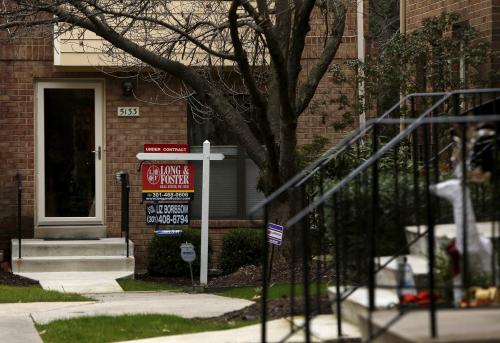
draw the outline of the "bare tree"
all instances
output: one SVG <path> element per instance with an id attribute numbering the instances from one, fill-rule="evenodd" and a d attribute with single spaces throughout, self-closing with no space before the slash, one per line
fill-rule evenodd
<path id="1" fill-rule="evenodd" d="M 207 115 L 217 115 L 219 125 L 232 134 L 260 169 L 262 189 L 267 195 L 297 172 L 297 140 L 296 131 L 299 118 L 308 107 L 341 42 L 349 0 L 205 0 L 201 1 L 143 0 L 4 0 L 0 6 L 0 29 L 12 31 L 45 25 L 53 26 L 56 35 L 70 34 L 83 36 L 85 31 L 92 31 L 107 42 L 106 53 L 111 59 L 123 59 L 123 65 L 141 67 L 147 66 L 149 78 L 169 94 L 196 99 L 197 104 L 207 109 Z M 317 16 L 324 25 L 324 45 L 319 57 L 307 73 L 302 73 L 302 57 L 311 22 Z M 236 93 L 249 94 L 251 111 L 241 111 L 231 98 Z M 182 90 L 169 90 L 165 75 L 177 78 L 186 87 Z"/>

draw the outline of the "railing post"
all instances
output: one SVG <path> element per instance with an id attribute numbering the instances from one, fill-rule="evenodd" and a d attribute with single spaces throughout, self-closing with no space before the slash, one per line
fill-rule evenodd
<path id="1" fill-rule="evenodd" d="M 121 229 L 125 232 L 126 250 L 126 257 L 129 258 L 129 201 L 130 185 L 130 181 L 129 174 L 123 172 L 119 174 L 120 178 L 121 186 Z"/>
<path id="2" fill-rule="evenodd" d="M 462 275 L 462 286 L 466 299 L 467 307 L 469 307 L 469 299 L 467 289 L 469 284 L 468 271 L 468 253 L 467 220 L 468 220 L 467 213 L 467 185 L 466 181 L 467 173 L 467 128 L 465 124 L 461 124 L 460 129 L 461 127 L 461 180 L 462 214 L 463 227 L 462 228 L 463 244 L 462 248 L 463 254 L 462 267 L 461 271 Z"/>
<path id="3" fill-rule="evenodd" d="M 379 217 L 379 210 L 378 212 L 379 204 L 379 181 L 378 159 L 372 164 L 372 202 L 371 206 L 372 214 L 372 224 L 369 233 L 369 240 L 368 283 L 368 320 L 369 330 L 368 334 L 370 339 L 372 339 L 373 335 L 372 312 L 375 311 L 375 289 L 376 285 L 375 274 L 375 264 L 377 232 Z M 373 130 L 372 154 L 375 154 L 378 150 L 378 124 L 374 123 Z"/>
<path id="4" fill-rule="evenodd" d="M 334 236 L 335 246 L 334 244 L 335 272 L 336 301 L 337 323 L 337 334 L 339 338 L 343 336 L 342 329 L 342 307 L 341 305 L 342 297 L 340 289 L 341 278 L 340 268 L 339 235 L 339 228 L 337 218 L 338 218 L 337 214 L 338 210 L 337 201 L 337 194 L 334 194 L 333 197 L 332 212 L 333 211 L 332 217 Z"/>
<path id="5" fill-rule="evenodd" d="M 492 244 L 492 254 L 491 258 L 492 276 L 492 285 L 498 286 L 498 277 L 497 273 L 498 265 L 498 245 L 497 232 L 499 216 L 498 213 L 500 206 L 499 196 L 500 192 L 498 179 L 500 171 L 496 163 L 498 160 L 498 149 L 500 134 L 499 130 L 500 128 L 498 121 L 494 127 L 495 131 L 494 137 L 494 141 L 492 145 L 492 158 L 493 162 L 492 167 L 492 189 L 491 193 L 492 199 L 491 198 L 492 212 L 491 218 L 492 224 L 491 230 Z M 496 106 L 494 105 L 493 113 L 496 114 Z"/>
<path id="6" fill-rule="evenodd" d="M 22 241 L 22 225 L 21 220 L 22 211 L 21 213 L 22 199 L 22 192 L 23 188 L 22 183 L 22 179 L 21 175 L 18 173 L 16 174 L 17 192 L 17 220 L 18 242 L 18 258 L 21 259 L 22 257 L 22 247 L 21 249 Z"/>
<path id="7" fill-rule="evenodd" d="M 309 277 L 309 268 L 310 248 L 309 231 L 308 227 L 309 223 L 306 216 L 302 219 L 300 223 L 301 229 L 301 236 L 303 245 L 302 252 L 302 262 L 303 266 L 302 270 L 303 282 L 304 310 L 304 321 L 305 319 L 304 328 L 305 342 L 308 343 L 311 341 L 310 322 L 311 315 L 310 306 Z M 300 188 L 301 208 L 307 207 L 305 185 L 303 183 Z"/>
<path id="8" fill-rule="evenodd" d="M 266 333 L 267 327 L 267 303 L 268 281 L 268 252 L 267 231 L 267 227 L 269 220 L 269 211 L 267 203 L 264 208 L 264 217 L 262 242 L 263 244 L 262 269 L 262 283 L 261 306 L 261 343 L 267 343 L 267 337 Z"/>
<path id="9" fill-rule="evenodd" d="M 424 159 L 425 181 L 426 210 L 427 214 L 428 238 L 427 242 L 428 246 L 428 264 L 429 272 L 428 277 L 429 281 L 430 307 L 430 333 L 433 338 L 437 336 L 436 313 L 435 294 L 435 282 L 434 278 L 435 256 L 435 238 L 434 225 L 433 208 L 430 190 L 430 174 L 429 159 L 430 155 L 429 148 L 429 141 L 428 126 L 424 125 L 423 129 L 424 133 L 423 141 L 424 145 Z"/>
<path id="10" fill-rule="evenodd" d="M 421 234 L 420 225 L 420 200 L 419 173 L 418 166 L 419 162 L 418 153 L 418 137 L 417 130 L 415 130 L 412 135 L 412 162 L 413 184 L 413 191 L 414 211 L 414 215 L 415 223 L 417 226 L 417 234 L 419 235 Z"/>
<path id="11" fill-rule="evenodd" d="M 321 312 L 321 279 L 322 269 L 325 268 L 325 262 L 324 255 L 325 255 L 323 242 L 325 231 L 325 218 L 324 203 L 318 209 L 318 216 L 319 214 L 318 223 L 319 234 L 318 237 L 318 249 L 316 265 L 316 305 L 317 313 L 320 314 Z M 319 173 L 319 193 L 322 194 L 324 193 L 324 170 L 322 167 Z"/>

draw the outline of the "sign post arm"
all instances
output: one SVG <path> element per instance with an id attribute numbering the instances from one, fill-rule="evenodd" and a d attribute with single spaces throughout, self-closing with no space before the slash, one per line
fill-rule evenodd
<path id="1" fill-rule="evenodd" d="M 200 271 L 200 286 L 207 286 L 208 262 L 208 229 L 209 207 L 209 195 L 210 173 L 210 143 L 207 139 L 203 144 L 203 161 L 202 196 L 201 230 L 201 248 Z"/>

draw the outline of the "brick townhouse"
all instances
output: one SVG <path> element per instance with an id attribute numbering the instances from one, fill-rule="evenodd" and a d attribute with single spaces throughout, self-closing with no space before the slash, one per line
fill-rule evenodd
<path id="1" fill-rule="evenodd" d="M 16 174 L 20 174 L 23 182 L 22 207 L 22 237 L 43 239 L 112 238 L 121 237 L 120 216 L 120 186 L 116 179 L 117 171 L 130 172 L 131 183 L 130 202 L 130 238 L 134 244 L 135 267 L 138 272 L 146 271 L 148 244 L 153 235 L 153 228 L 145 224 L 145 208 L 141 201 L 141 179 L 136 155 L 148 143 L 188 143 L 193 151 L 199 150 L 203 139 L 213 137 L 215 145 L 221 144 L 209 127 L 192 121 L 192 109 L 185 99 L 159 105 L 155 100 L 162 97 L 155 85 L 143 81 L 109 75 L 96 57 L 76 48 L 67 41 L 49 39 L 37 30 L 32 30 L 30 36 L 11 40 L 2 39 L 0 47 L 0 157 L 0 246 L 5 262 L 11 257 L 11 238 L 16 238 L 17 198 Z M 226 141 L 227 146 L 214 148 L 227 154 L 225 161 L 212 164 L 212 205 L 210 215 L 210 233 L 215 253 L 211 263 L 214 267 L 223 233 L 231 228 L 253 226 L 247 219 L 247 211 L 262 197 L 256 190 L 258 169 L 237 147 Z M 407 0 L 403 13 L 407 31 L 416 28 L 424 17 L 438 14 L 443 11 L 457 11 L 498 48 L 500 31 L 499 26 L 500 0 L 428 1 Z M 349 9 L 344 36 L 336 57 L 337 61 L 364 57 L 364 38 L 362 32 L 367 30 L 368 0 Z M 331 122 L 335 120 L 335 105 L 326 103 L 323 109 L 327 116 L 312 110 L 302 116 L 298 130 L 299 143 L 309 143 L 315 135 L 324 135 L 334 142 L 344 133 L 332 130 Z M 317 16 L 312 23 L 303 58 L 304 74 L 311 67 L 323 44 L 321 16 Z M 316 100 L 330 99 L 341 88 L 353 97 L 356 91 L 352 86 L 335 84 L 327 74 L 318 89 Z M 196 191 L 192 206 L 191 227 L 199 227 L 200 208 L 200 193 Z M 139 116 L 125 117 L 117 115 L 119 107 L 131 107 L 139 109 Z M 195 165 L 196 189 L 200 188 L 200 165 Z M 132 80 L 134 97 L 126 88 Z M 174 80 L 169 88 L 181 87 Z"/>
<path id="2" fill-rule="evenodd" d="M 230 228 L 250 227 L 254 224 L 247 220 L 247 211 L 263 196 L 256 191 L 258 171 L 252 161 L 245 157 L 240 149 L 216 135 L 210 125 L 193 121 L 189 104 L 186 100 L 170 101 L 166 104 L 158 104 L 161 92 L 154 84 L 135 78 L 111 76 L 95 54 L 83 51 L 69 39 L 47 39 L 47 33 L 35 28 L 28 36 L 9 40 L 4 34 L 0 44 L 0 151 L 2 163 L 0 167 L 0 246 L 5 262 L 18 255 L 17 245 L 11 246 L 11 239 L 17 238 L 17 193 L 16 174 L 21 175 L 23 187 L 21 209 L 23 238 L 46 239 L 49 245 L 60 239 L 121 238 L 120 209 L 120 187 L 115 174 L 120 171 L 129 171 L 131 181 L 130 202 L 130 238 L 134 245 L 135 268 L 138 273 L 146 270 L 149 240 L 153 237 L 153 227 L 145 224 L 145 205 L 141 203 L 141 177 L 136 155 L 148 143 L 188 143 L 192 152 L 199 150 L 204 138 L 212 139 L 212 145 L 228 144 L 213 149 L 224 152 L 226 160 L 211 165 L 211 185 L 210 236 L 215 253 L 210 263 L 214 268 L 223 234 Z M 309 114 L 302 117 L 298 135 L 300 143 L 310 142 L 314 135 L 321 134 L 337 139 L 327 128 L 321 115 Z M 337 59 L 356 58 L 356 12 L 354 7 L 349 10 L 343 41 L 337 55 Z M 322 20 L 318 17 L 313 22 L 304 57 L 304 70 L 308 69 L 323 47 Z M 195 164 L 195 194 L 191 206 L 191 227 L 199 227 L 201 192 L 201 164 Z M 324 98 L 335 92 L 331 80 L 326 78 L 318 90 L 318 96 Z M 131 107 L 139 109 L 139 116 L 118 116 L 119 107 Z M 176 81 L 171 81 L 170 89 L 181 87 Z M 134 97 L 125 88 L 129 86 L 132 81 Z M 23 249 L 27 260 L 30 248 L 27 244 Z"/>

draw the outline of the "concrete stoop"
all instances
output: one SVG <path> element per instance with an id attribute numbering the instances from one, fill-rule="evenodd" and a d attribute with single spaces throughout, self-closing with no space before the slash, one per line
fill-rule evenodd
<path id="1" fill-rule="evenodd" d="M 446 253 L 443 249 L 450 241 L 456 237 L 456 224 L 439 224 L 435 226 L 435 249 L 436 255 Z M 414 244 L 410 248 L 410 254 L 414 255 L 427 256 L 427 238 L 425 236 L 421 238 Z M 428 228 L 424 225 L 419 226 L 412 226 L 406 227 L 405 233 L 408 242 L 411 242 L 418 238 L 419 233 L 425 232 Z M 476 226 L 479 232 L 486 237 L 492 239 L 493 237 L 492 232 L 493 222 L 477 222 Z M 499 225 L 498 221 L 495 225 L 496 229 L 496 237 L 500 237 L 498 230 Z"/>
<path id="2" fill-rule="evenodd" d="M 476 309 L 456 310 L 438 310 L 438 338 L 430 338 L 429 328 L 430 322 L 428 310 L 414 310 L 406 313 L 393 323 L 373 343 L 401 343 L 454 342 L 458 343 L 491 342 L 500 342 L 500 309 Z M 376 284 L 381 287 L 375 290 L 375 301 L 376 311 L 372 313 L 372 324 L 375 332 L 383 328 L 398 316 L 399 312 L 395 307 L 399 302 L 397 291 L 399 276 L 398 261 L 389 256 L 375 258 L 376 266 L 386 266 L 376 274 Z M 343 325 L 348 324 L 353 325 L 360 330 L 363 341 L 368 340 L 368 289 L 364 287 L 359 287 L 348 296 L 342 303 L 342 313 Z M 412 269 L 417 290 L 428 288 L 427 236 L 422 236 L 410 249 L 410 255 L 405 256 Z M 444 253 L 443 249 L 456 235 L 456 228 L 454 224 L 441 224 L 436 226 L 436 254 Z M 425 232 L 426 226 L 413 226 L 405 228 L 408 242 L 416 240 L 420 232 Z M 492 240 L 492 229 L 493 223 L 489 222 L 477 223 L 478 231 Z M 335 314 L 336 287 L 328 287 L 328 293 Z M 342 287 L 340 293 L 345 296 L 351 287 Z"/>
<path id="3" fill-rule="evenodd" d="M 18 240 L 12 239 L 12 267 L 13 273 L 39 281 L 43 289 L 55 290 L 65 292 L 89 293 L 112 292 L 123 291 L 115 280 L 118 278 L 133 277 L 135 268 L 135 260 L 133 256 L 133 243 L 129 241 L 129 257 L 126 256 L 126 242 L 121 238 L 102 238 L 90 240 L 59 240 L 25 239 L 21 240 L 21 258 L 18 257 Z"/>
<path id="4" fill-rule="evenodd" d="M 496 309 L 467 309 L 463 310 L 441 310 L 437 311 L 437 322 L 438 328 L 437 337 L 432 338 L 430 332 L 430 319 L 428 310 L 414 310 L 404 314 L 401 318 L 392 325 L 386 331 L 373 341 L 373 343 L 429 343 L 433 342 L 460 343 L 489 343 L 500 342 L 500 310 Z M 397 316 L 397 311 L 384 310 L 374 313 L 372 318 L 373 328 L 376 333 L 379 329 L 386 327 L 389 322 Z M 365 338 L 367 335 L 367 317 L 361 314 L 360 319 L 361 323 L 360 328 Z"/>

